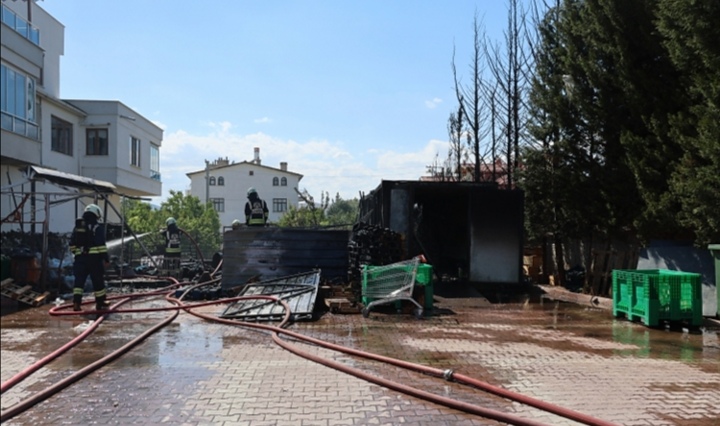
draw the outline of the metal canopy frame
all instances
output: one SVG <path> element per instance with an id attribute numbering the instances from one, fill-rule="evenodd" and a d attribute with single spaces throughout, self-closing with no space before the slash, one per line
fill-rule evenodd
<path id="1" fill-rule="evenodd" d="M 124 220 L 124 216 L 113 204 L 107 196 L 111 194 L 116 194 L 126 198 L 140 199 L 139 198 L 125 195 L 116 191 L 116 187 L 111 183 L 42 167 L 31 165 L 21 169 L 25 174 L 27 180 L 0 188 L 0 193 L 11 196 L 14 201 L 16 196 L 21 198 L 20 204 L 15 203 L 15 209 L 0 222 L 4 225 L 17 223 L 20 227 L 20 232 L 25 233 L 23 224 L 27 223 L 31 224 L 30 234 L 35 234 L 35 226 L 39 224 L 42 228 L 41 269 L 39 286 L 43 290 L 47 290 L 48 264 L 48 242 L 50 207 L 68 202 L 76 202 L 81 198 L 88 197 L 97 200 L 105 200 L 105 213 L 109 206 L 122 220 L 122 228 L 128 231 L 149 256 L 149 251 L 135 233 Z M 36 181 L 46 181 L 63 189 L 63 192 L 40 192 L 35 190 Z M 44 202 L 44 220 L 36 220 L 36 202 L 41 197 Z M 26 201 L 30 201 L 30 220 L 24 220 L 21 215 Z M 27 183 L 31 183 L 31 191 L 15 191 L 15 187 L 22 186 Z M 155 260 L 151 258 L 153 264 L 157 267 Z M 121 239 L 123 244 L 126 237 Z"/>

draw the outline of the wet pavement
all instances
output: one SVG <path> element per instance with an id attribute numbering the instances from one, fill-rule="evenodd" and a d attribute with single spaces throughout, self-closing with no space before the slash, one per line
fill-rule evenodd
<path id="1" fill-rule="evenodd" d="M 686 425 L 707 426 L 720 424 L 720 325 L 710 320 L 699 330 L 652 329 L 612 316 L 606 305 L 591 307 L 545 299 L 517 303 L 492 303 L 481 297 L 436 297 L 433 314 L 419 321 L 412 315 L 372 311 L 368 319 L 359 314 L 323 314 L 318 320 L 291 324 L 287 329 L 331 343 L 454 372 L 619 425 Z M 497 425 L 505 423 L 450 408 L 390 389 L 302 358 L 277 345 L 267 331 L 210 322 L 182 312 L 173 322 L 118 359 L 3 423 L 9 425 L 171 424 L 176 425 Z M 170 314 L 166 312 L 110 314 L 90 337 L 2 395 L 2 412 L 123 345 Z M 2 315 L 1 322 L 2 383 L 78 335 L 92 318 L 50 316 L 48 305 Z M 351 366 L 369 374 L 449 398 L 551 425 L 576 425 L 580 423 L 464 385 L 286 338 L 307 352 Z M 165 300 L 131 302 L 131 307 L 167 307 Z M 225 307 L 212 305 L 201 311 L 218 316 Z"/>

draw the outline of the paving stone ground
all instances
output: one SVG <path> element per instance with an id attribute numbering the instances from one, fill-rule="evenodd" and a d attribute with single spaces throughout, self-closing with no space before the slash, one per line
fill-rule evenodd
<path id="1" fill-rule="evenodd" d="M 720 344 L 716 325 L 693 332 L 658 330 L 612 317 L 608 310 L 554 302 L 494 305 L 481 298 L 436 298 L 434 314 L 423 319 L 392 312 L 372 312 L 369 317 L 326 313 L 318 320 L 292 324 L 287 329 L 331 343 L 457 373 L 620 425 L 633 426 L 689 425 L 707 426 L 720 424 Z M 10 425 L 329 425 L 498 425 L 504 423 L 454 409 L 389 389 L 303 358 L 275 344 L 269 332 L 205 321 L 183 312 L 177 319 L 125 355 L 4 423 Z M 575 425 L 579 423 L 460 384 L 338 352 L 289 338 L 284 338 L 306 352 L 356 368 L 361 372 L 459 401 L 553 425 Z M 116 348 L 170 314 L 165 312 L 146 314 L 111 314 L 88 339 L 2 395 L 2 412 Z M 50 316 L 47 305 L 1 316 L 2 383 L 77 335 L 89 318 Z M 223 308 L 209 307 L 203 311 L 218 315 Z"/>

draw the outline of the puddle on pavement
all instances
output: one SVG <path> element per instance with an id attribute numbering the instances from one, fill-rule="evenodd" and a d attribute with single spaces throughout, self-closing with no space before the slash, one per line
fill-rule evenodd
<path id="1" fill-rule="evenodd" d="M 290 330 L 337 344 L 371 351 L 400 344 L 389 340 L 397 336 L 397 332 L 387 333 L 387 328 L 402 328 L 401 332 L 417 338 L 454 337 L 480 341 L 484 335 L 491 335 L 494 342 L 523 342 L 546 346 L 558 350 L 579 350 L 598 354 L 692 361 L 720 359 L 720 346 L 717 330 L 701 329 L 695 332 L 648 328 L 639 323 L 613 317 L 611 312 L 570 303 L 545 300 L 541 303 L 490 304 L 480 307 L 470 304 L 451 308 L 471 315 L 470 319 L 457 320 L 465 316 L 435 314 L 419 320 L 410 315 L 372 314 L 368 320 L 359 315 L 326 315 L 314 322 L 299 323 Z M 170 368 L 192 361 L 212 362 L 225 349 L 244 344 L 273 344 L 268 332 L 243 328 L 236 333 L 208 333 L 205 327 L 197 327 L 194 322 L 180 322 L 176 320 L 147 339 L 137 347 L 114 362 L 117 367 L 137 367 L 156 366 Z M 11 343 L 14 349 L 37 353 L 39 358 L 55 350 L 81 332 L 74 329 L 88 320 L 37 314 L 36 308 L 17 312 L 2 318 L 3 344 Z M 52 369 L 80 368 L 120 347 L 155 324 L 157 319 L 145 319 L 110 315 L 100 328 L 77 347 L 51 364 Z M 440 353 L 422 353 L 417 360 L 432 364 L 445 363 L 449 355 Z M 28 330 L 36 330 L 41 338 L 27 339 Z M 519 332 L 507 332 L 510 325 Z"/>

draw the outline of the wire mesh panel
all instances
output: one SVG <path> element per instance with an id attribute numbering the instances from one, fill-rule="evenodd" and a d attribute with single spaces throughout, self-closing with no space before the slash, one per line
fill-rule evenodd
<path id="1" fill-rule="evenodd" d="M 321 271 L 317 270 L 278 278 L 255 283 L 246 284 L 237 296 L 252 296 L 256 295 L 273 296 L 284 301 L 289 305 L 291 312 L 291 318 L 295 320 L 313 319 L 314 307 L 320 281 Z M 285 314 L 285 307 L 275 302 L 262 299 L 249 299 L 232 302 L 219 317 L 229 319 L 237 319 L 245 321 L 274 321 L 282 319 Z"/>
<path id="2" fill-rule="evenodd" d="M 410 260 L 403 261 L 381 266 L 376 266 L 366 265 L 363 269 L 362 292 L 363 303 L 366 305 L 363 311 L 363 316 L 368 317 L 370 310 L 374 307 L 380 305 L 393 303 L 397 301 L 407 300 L 416 306 L 415 313 L 416 317 L 420 318 L 423 314 L 423 307 L 416 301 L 412 297 L 419 262 L 419 258 L 416 257 Z"/>

